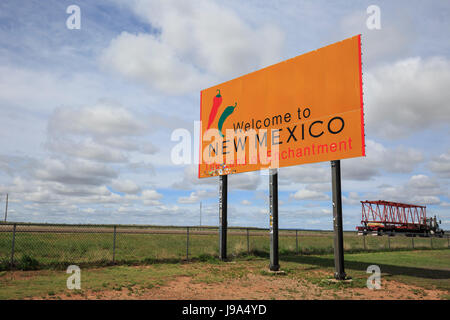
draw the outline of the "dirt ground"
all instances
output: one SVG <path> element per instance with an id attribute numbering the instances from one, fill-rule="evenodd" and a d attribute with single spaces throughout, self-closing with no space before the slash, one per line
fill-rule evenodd
<path id="1" fill-rule="evenodd" d="M 269 277 L 261 275 L 250 274 L 246 279 L 236 279 L 218 283 L 212 283 L 196 282 L 193 278 L 186 276 L 179 276 L 162 286 L 157 286 L 151 289 L 123 288 L 119 291 L 115 290 L 108 290 L 97 292 L 87 291 L 80 294 L 66 293 L 49 297 L 45 299 L 83 299 L 94 300 L 99 299 L 103 300 L 134 299 L 157 300 L 238 300 L 242 299 L 249 300 L 265 300 L 269 299 L 284 300 L 320 300 L 324 299 L 389 300 L 434 300 L 439 299 L 447 292 L 436 290 L 429 290 L 393 281 L 383 281 L 381 290 L 370 290 L 366 288 L 355 288 L 325 289 L 306 280 L 298 280 L 282 276 Z"/>

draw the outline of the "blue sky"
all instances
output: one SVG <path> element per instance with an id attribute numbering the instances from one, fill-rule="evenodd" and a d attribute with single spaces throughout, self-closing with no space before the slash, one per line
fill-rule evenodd
<path id="1" fill-rule="evenodd" d="M 360 201 L 380 199 L 427 205 L 429 214 L 439 215 L 445 229 L 450 229 L 450 147 L 449 142 L 450 102 L 450 42 L 448 38 L 450 7 L 449 1 L 219 1 L 117 0 L 105 1 L 6 1 L 0 3 L 0 180 L 1 208 L 9 192 L 9 220 L 31 222 L 195 225 L 199 223 L 199 202 L 203 204 L 202 225 L 218 225 L 218 178 L 197 179 L 196 165 L 174 165 L 169 154 L 177 142 L 171 141 L 171 133 L 178 128 L 185 128 L 193 134 L 194 122 L 198 120 L 200 90 L 258 69 L 358 34 L 362 34 L 363 54 L 363 70 L 367 156 L 342 161 L 344 228 L 352 231 L 360 221 Z M 330 167 L 329 162 L 279 169 L 280 228 L 332 229 Z M 268 176 L 258 172 L 233 175 L 229 180 L 229 225 L 268 227 Z M 67 6 L 77 4 L 81 11 L 81 30 L 71 30 L 66 27 Z M 371 4 L 380 7 L 381 29 L 369 30 L 366 25 L 369 14 L 365 11 Z"/>

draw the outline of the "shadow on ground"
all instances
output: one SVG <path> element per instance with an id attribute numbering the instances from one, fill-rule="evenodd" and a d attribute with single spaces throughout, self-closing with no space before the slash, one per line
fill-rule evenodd
<path id="1" fill-rule="evenodd" d="M 380 268 L 383 273 L 394 275 L 410 276 L 413 277 L 429 279 L 450 279 L 450 271 L 447 270 L 431 269 L 412 267 L 398 266 L 380 263 L 376 263 Z M 329 257 L 307 256 L 282 256 L 281 259 L 288 262 L 295 262 L 303 264 L 314 265 L 326 268 L 334 268 L 334 259 Z M 365 272 L 368 266 L 375 263 L 352 261 L 345 261 L 345 268 Z"/>

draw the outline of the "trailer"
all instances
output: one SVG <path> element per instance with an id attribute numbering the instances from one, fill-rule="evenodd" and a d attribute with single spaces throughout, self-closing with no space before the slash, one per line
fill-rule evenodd
<path id="1" fill-rule="evenodd" d="M 361 226 L 356 227 L 359 235 L 365 235 L 370 234 L 380 236 L 386 234 L 391 235 L 400 234 L 404 234 L 408 236 L 420 236 L 427 237 L 434 236 L 443 237 L 444 232 L 439 226 L 436 216 L 427 218 L 426 206 L 392 202 L 382 200 L 374 201 L 367 201 L 361 201 L 362 207 L 362 213 Z"/>

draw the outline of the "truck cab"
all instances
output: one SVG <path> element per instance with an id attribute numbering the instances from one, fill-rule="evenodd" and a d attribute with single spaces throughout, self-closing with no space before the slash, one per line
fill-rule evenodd
<path id="1" fill-rule="evenodd" d="M 426 219 L 426 223 L 428 227 L 428 229 L 431 235 L 440 236 L 438 237 L 443 237 L 444 233 L 444 229 L 443 231 L 439 226 L 440 223 L 441 225 L 441 221 L 439 219 L 439 225 L 436 216 L 434 216 L 434 217 Z"/>

